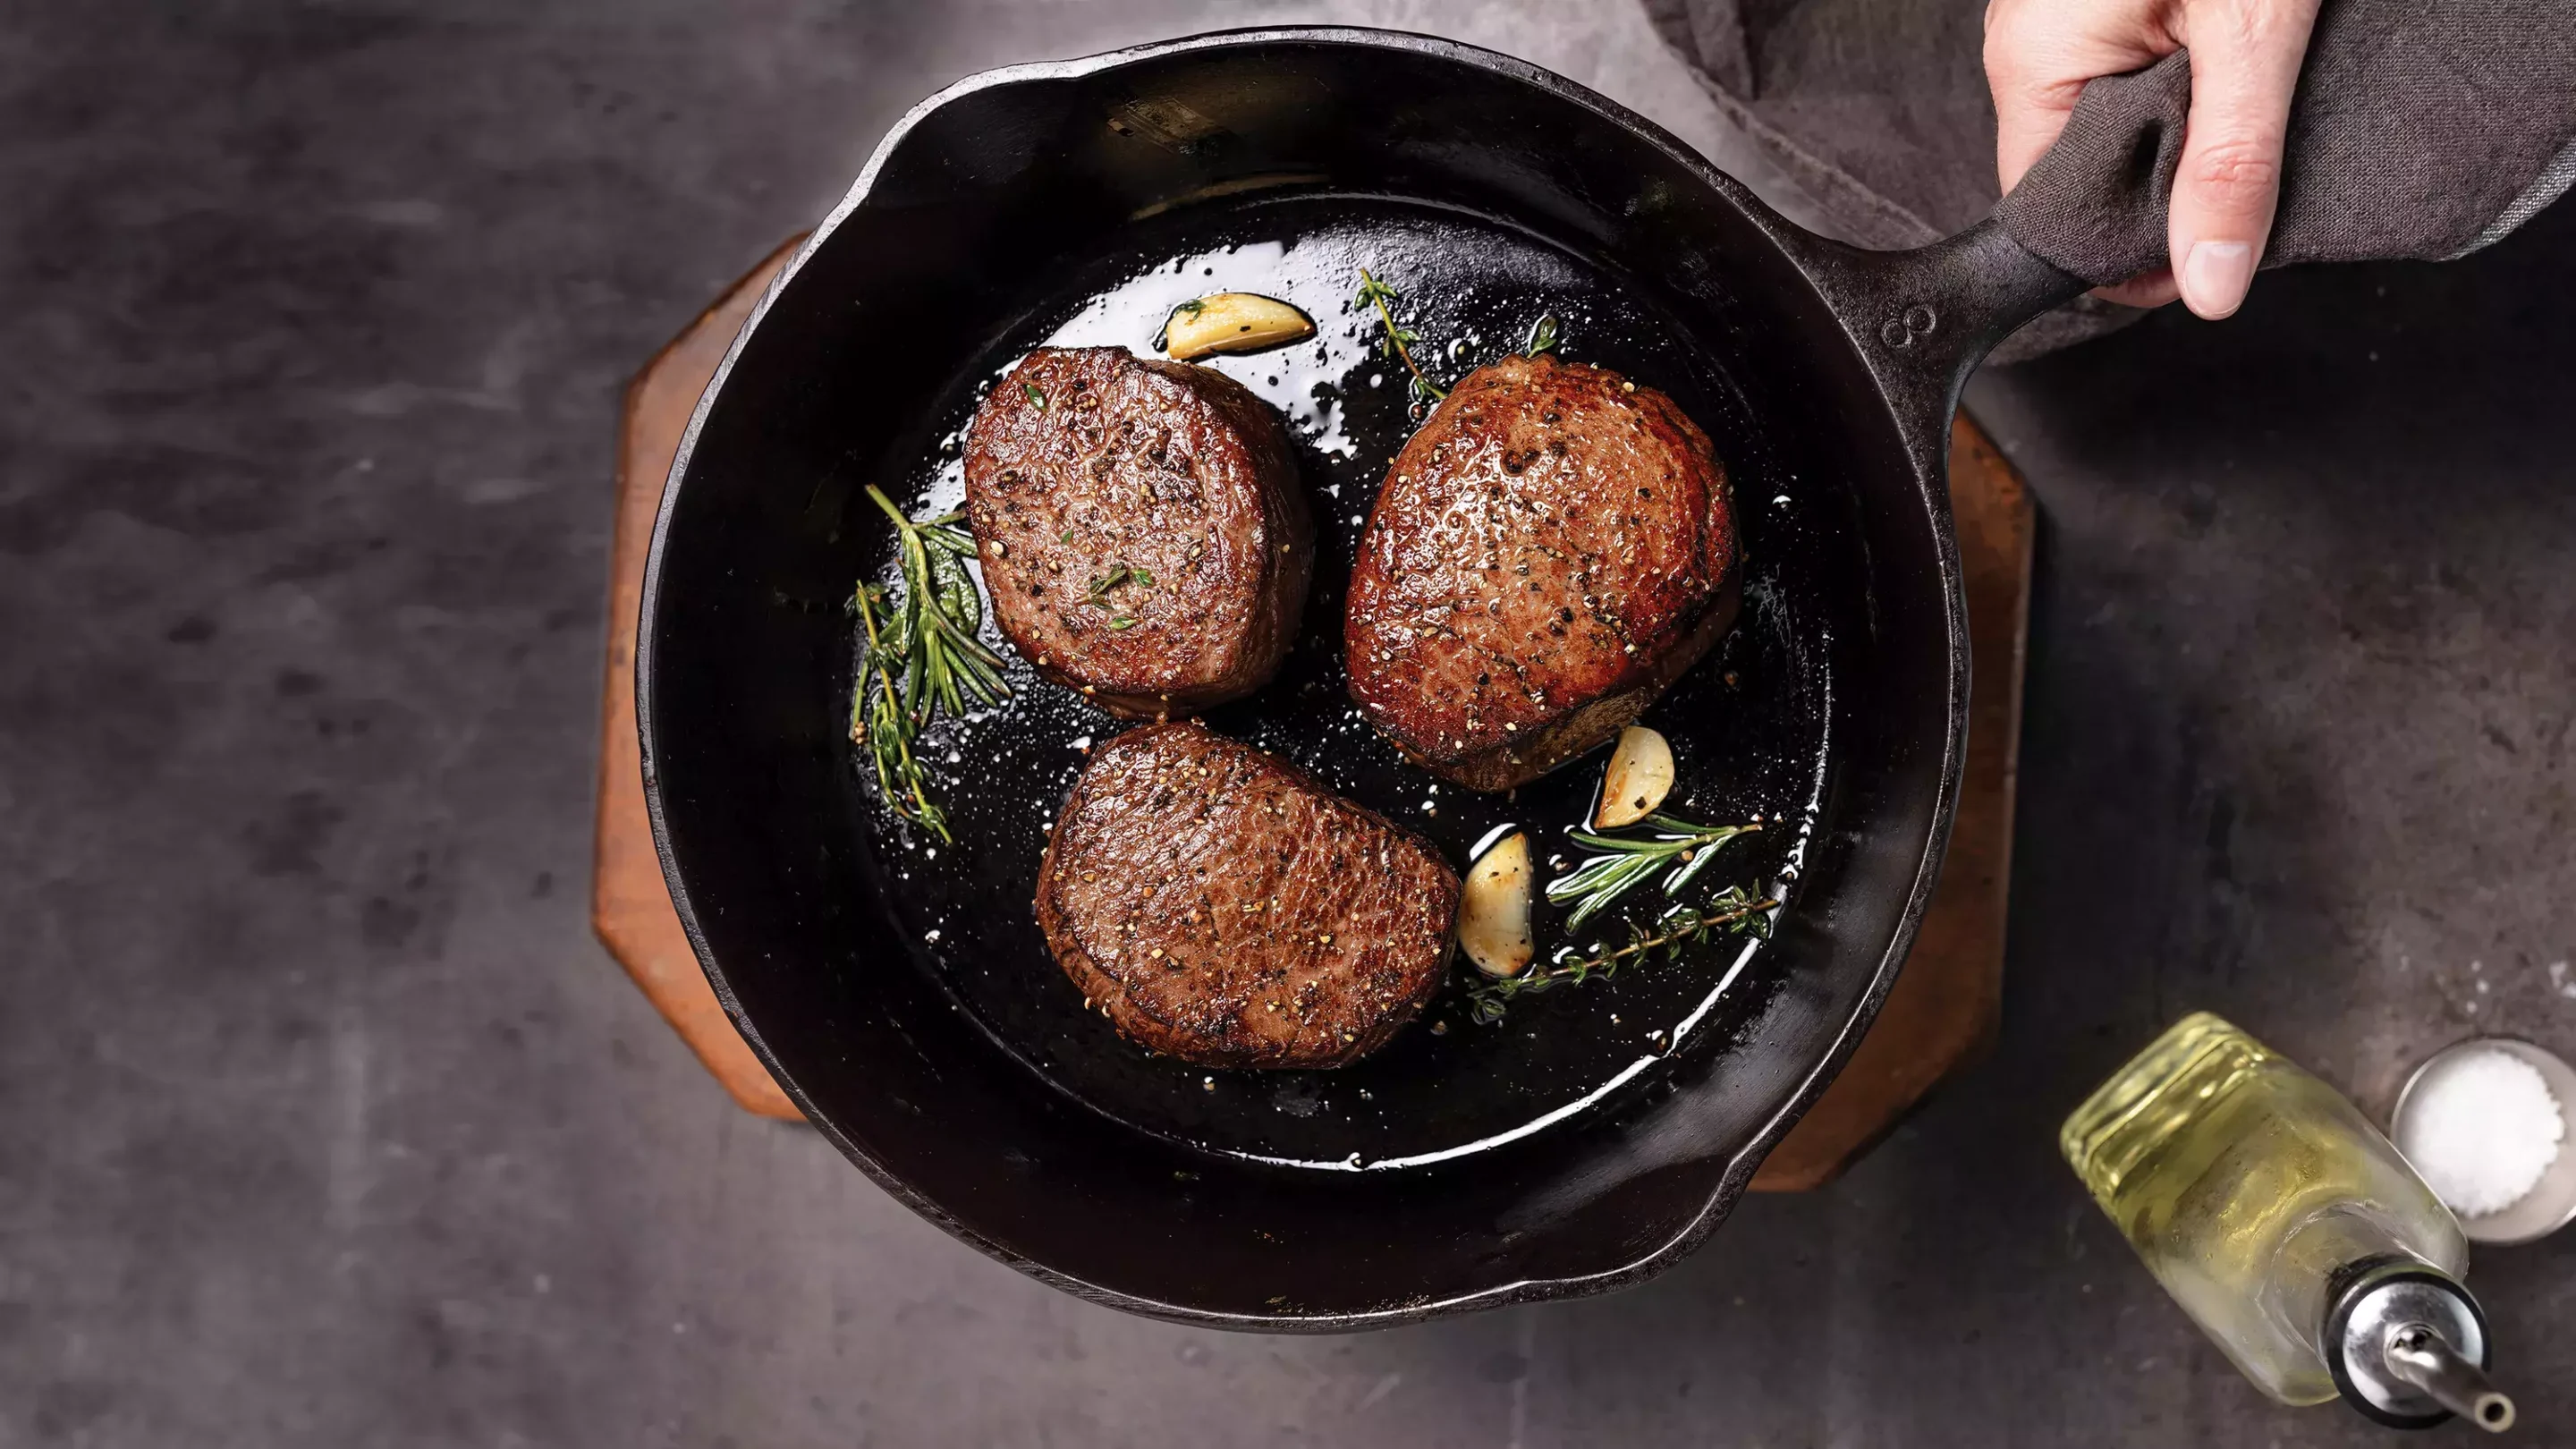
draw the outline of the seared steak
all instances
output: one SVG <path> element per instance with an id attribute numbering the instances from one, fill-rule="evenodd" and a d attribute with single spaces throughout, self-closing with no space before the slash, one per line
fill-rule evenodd
<path id="1" fill-rule="evenodd" d="M 1099 748 L 1053 828 L 1039 876 L 1036 913 L 1054 956 L 1086 997 L 1134 1041 L 1193 1063 L 1221 1067 L 1336 1067 L 1374 1050 L 1415 1015 L 1439 986 L 1459 897 L 1459 878 L 1431 845 L 1327 791 L 1283 761 L 1185 722 L 1133 729 Z"/>
<path id="2" fill-rule="evenodd" d="M 1617 733 L 1724 634 L 1736 614 L 1738 549 L 1727 478 L 1704 433 L 1666 396 L 1606 370 L 1543 357 L 1513 357 L 1476 370 L 1458 384 L 1402 449 L 1373 507 L 1349 591 L 1345 637 L 1351 692 L 1371 722 L 1423 767 L 1473 789 L 1496 791 L 1527 782 Z"/>
<path id="3" fill-rule="evenodd" d="M 1268 681 L 1294 636 L 1312 567 L 1313 526 L 1282 424 L 1249 390 L 1210 368 L 1138 359 L 1122 348 L 1035 350 L 993 388 L 972 417 L 965 444 L 966 505 L 1000 628 L 1041 673 L 1129 717 L 1161 717 L 1242 696 Z"/>

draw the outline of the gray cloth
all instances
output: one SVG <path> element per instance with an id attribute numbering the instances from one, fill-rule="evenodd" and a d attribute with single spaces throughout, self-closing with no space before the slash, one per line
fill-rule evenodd
<path id="1" fill-rule="evenodd" d="M 2576 4 L 2555 0 L 2332 0 L 2322 11 L 2293 108 L 2280 206 L 2266 253 L 2266 265 L 2401 258 L 2435 260 L 2455 257 L 2495 240 L 2563 191 L 2571 176 L 2569 141 L 2576 136 Z M 1997 209 L 2008 231 L 2031 251 L 2096 284 L 2119 280 L 2165 263 L 2167 207 L 2190 94 L 2188 56 L 2179 53 L 2142 72 L 2090 83 L 2065 133 Z"/>
<path id="2" fill-rule="evenodd" d="M 1994 119 L 1981 68 L 1983 0 L 1643 0 L 1663 37 L 1694 66 L 1721 105 L 1819 202 L 1848 240 L 1871 246 L 1919 245 L 1995 210 L 2025 247 L 2092 282 L 2112 282 L 2164 263 L 2166 210 L 2189 92 L 2187 56 L 2089 85 L 2064 137 L 1998 207 L 1994 169 Z M 2457 256 L 2500 238 L 2576 181 L 2576 0 L 2326 0 L 2294 109 L 2281 206 L 2265 263 Z M 2128 311 L 2087 300 L 2024 331 L 1997 358 L 2026 355 L 2117 325 Z"/>
<path id="3" fill-rule="evenodd" d="M 1725 113 L 1816 203 L 1825 231 L 1873 249 L 1920 246 L 1966 227 L 1992 211 L 1997 199 L 1993 111 L 1981 68 L 1983 0 L 1643 0 L 1649 16 Z M 1997 349 L 1990 361 L 2013 362 L 2116 328 L 2145 314 L 2087 297 L 2034 321 Z"/>

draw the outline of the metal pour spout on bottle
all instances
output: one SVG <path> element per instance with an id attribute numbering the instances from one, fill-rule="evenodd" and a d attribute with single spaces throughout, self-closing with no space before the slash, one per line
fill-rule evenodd
<path id="1" fill-rule="evenodd" d="M 2455 1218 L 2379 1131 L 2332 1088 L 2213 1014 L 2186 1017 L 2122 1068 L 2066 1120 L 2059 1141 L 2070 1164 L 2162 1285 L 2251 1382 L 2279 1402 L 2302 1406 L 2340 1396 L 2369 1418 L 2400 1427 L 2428 1427 L 2457 1415 L 2493 1433 L 2512 1426 L 2514 1404 L 2485 1377 L 2492 1351 L 2483 1312 L 2463 1285 L 2468 1245 Z"/>

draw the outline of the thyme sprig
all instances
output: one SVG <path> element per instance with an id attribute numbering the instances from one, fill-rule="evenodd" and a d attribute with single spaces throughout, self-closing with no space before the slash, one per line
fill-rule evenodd
<path id="1" fill-rule="evenodd" d="M 947 842 L 950 838 L 944 811 L 930 795 L 928 775 L 917 749 L 920 734 L 939 709 L 962 716 L 968 697 L 987 705 L 1009 696 L 1000 658 L 977 638 L 984 612 L 981 597 L 965 562 L 977 552 L 973 538 L 955 511 L 920 520 L 910 519 L 874 484 L 866 493 L 896 524 L 901 595 L 879 584 L 861 583 L 848 606 L 860 619 L 867 641 L 852 702 L 851 739 L 868 747 L 880 788 L 889 809 Z"/>
<path id="2" fill-rule="evenodd" d="M 1579 930 L 1593 915 L 1666 866 L 1674 867 L 1662 882 L 1665 895 L 1676 895 L 1716 856 L 1719 847 L 1738 836 L 1760 831 L 1760 823 L 1709 828 L 1657 812 L 1647 818 L 1653 833 L 1643 838 L 1622 838 L 1581 831 L 1568 832 L 1576 842 L 1604 853 L 1588 857 L 1573 871 L 1548 883 L 1545 895 L 1553 904 L 1577 903 L 1565 926 L 1568 931 Z"/>
<path id="3" fill-rule="evenodd" d="M 1382 328 L 1381 353 L 1390 360 L 1400 361 L 1410 374 L 1409 389 L 1416 401 L 1435 402 L 1446 398 L 1449 389 L 1432 381 L 1415 359 L 1412 349 L 1423 341 L 1418 332 L 1399 323 L 1393 310 L 1403 299 L 1397 291 L 1364 268 L 1360 270 L 1361 282 L 1351 304 L 1356 310 L 1375 310 Z M 1557 350 L 1562 339 L 1563 323 L 1552 311 L 1539 317 L 1529 332 L 1521 350 L 1524 356 L 1534 357 Z"/>
<path id="4" fill-rule="evenodd" d="M 1565 955 L 1510 979 L 1478 978 L 1468 991 L 1470 1020 L 1479 1025 L 1496 1025 L 1516 998 L 1612 976 L 1627 962 L 1650 959 L 1655 952 L 1664 952 L 1668 961 L 1678 962 L 1686 945 L 1710 935 L 1749 935 L 1761 940 L 1770 934 L 1769 912 L 1780 904 L 1770 896 L 1755 898 L 1743 886 L 1734 886 L 1712 899 L 1705 908 L 1676 906 L 1657 921 L 1652 930 L 1631 925 L 1627 944 L 1585 955 Z"/>
<path id="5" fill-rule="evenodd" d="M 1421 342 L 1419 334 L 1396 321 L 1392 307 L 1402 300 L 1400 294 L 1362 268 L 1360 286 L 1353 299 L 1354 309 L 1375 309 L 1385 330 L 1381 349 L 1390 359 L 1401 361 L 1411 375 L 1410 386 L 1418 398 L 1431 401 L 1445 399 L 1448 389 L 1433 382 L 1416 362 L 1410 349 Z"/>

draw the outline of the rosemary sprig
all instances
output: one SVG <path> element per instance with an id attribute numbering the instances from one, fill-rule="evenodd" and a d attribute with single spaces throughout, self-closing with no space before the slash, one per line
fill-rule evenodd
<path id="1" fill-rule="evenodd" d="M 1391 307 L 1402 300 L 1398 293 L 1363 268 L 1360 273 L 1362 280 L 1351 305 L 1360 309 L 1374 308 L 1381 320 L 1385 335 L 1381 350 L 1392 359 L 1400 360 L 1411 374 L 1411 387 L 1419 397 L 1433 401 L 1445 399 L 1448 389 L 1432 382 L 1415 361 L 1410 348 L 1421 341 L 1419 334 L 1397 323 Z"/>
<path id="2" fill-rule="evenodd" d="M 1757 899 L 1741 886 L 1733 886 L 1713 899 L 1705 909 L 1678 905 L 1657 922 L 1652 932 L 1632 925 L 1628 944 L 1586 955 L 1566 955 L 1511 979 L 1478 978 L 1468 991 L 1470 1019 L 1479 1026 L 1499 1023 L 1513 999 L 1615 975 L 1622 964 L 1664 951 L 1669 961 L 1677 961 L 1686 945 L 1710 934 L 1769 936 L 1769 912 L 1780 903 L 1767 895 Z"/>
<path id="3" fill-rule="evenodd" d="M 1522 351 L 1525 356 L 1534 357 L 1556 349 L 1561 339 L 1562 324 L 1555 314 L 1549 313 L 1541 316 L 1533 326 Z"/>
<path id="4" fill-rule="evenodd" d="M 1647 838 L 1621 838 L 1580 831 L 1568 832 L 1576 842 L 1604 853 L 1588 857 L 1575 870 L 1548 883 L 1545 894 L 1552 904 L 1578 903 L 1566 923 L 1567 931 L 1579 930 L 1594 914 L 1669 864 L 1674 866 L 1662 884 L 1665 895 L 1675 895 L 1701 871 L 1729 839 L 1761 829 L 1759 823 L 1709 828 L 1659 813 L 1647 817 L 1653 833 Z"/>
<path id="5" fill-rule="evenodd" d="M 982 599 L 964 561 L 975 556 L 975 542 L 955 511 L 918 521 L 907 518 L 875 484 L 865 491 L 896 524 L 901 597 L 880 585 L 861 583 L 849 602 L 868 639 L 852 704 L 851 739 L 868 747 L 883 797 L 897 815 L 949 841 L 945 812 L 929 795 L 927 773 L 916 749 L 920 734 L 939 709 L 963 715 L 968 697 L 987 705 L 1009 696 L 1000 659 L 976 637 L 982 621 Z"/>

